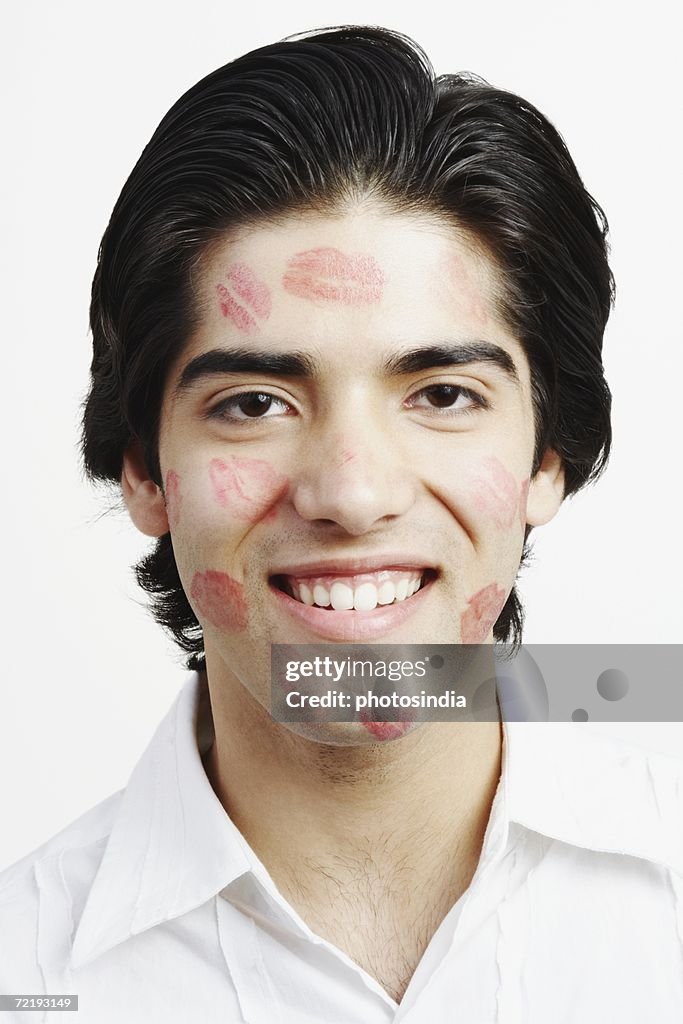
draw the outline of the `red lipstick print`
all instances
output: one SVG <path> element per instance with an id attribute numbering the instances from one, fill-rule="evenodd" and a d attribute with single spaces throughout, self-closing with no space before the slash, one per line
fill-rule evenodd
<path id="1" fill-rule="evenodd" d="M 202 617 L 217 629 L 223 631 L 239 631 L 245 629 L 248 619 L 246 602 L 243 593 L 243 586 L 227 574 L 212 570 L 196 572 L 193 577 L 190 591 Z"/>
<path id="2" fill-rule="evenodd" d="M 519 504 L 519 516 L 520 524 L 523 529 L 526 527 L 526 519 L 527 505 L 530 483 L 530 479 L 526 478 L 521 485 Z"/>
<path id="3" fill-rule="evenodd" d="M 215 497 L 218 503 L 227 509 L 235 518 L 253 523 L 265 518 L 274 518 L 278 512 L 273 506 L 288 487 L 289 481 L 287 477 L 277 473 L 269 463 L 263 460 L 232 456 L 230 460 L 215 458 L 209 463 L 209 473 Z"/>
<path id="4" fill-rule="evenodd" d="M 173 470 L 169 470 L 166 477 L 165 492 L 165 499 L 168 522 L 171 528 L 175 528 L 178 524 L 180 516 L 180 510 L 182 502 L 182 495 L 180 489 L 180 478 L 177 472 Z"/>
<path id="5" fill-rule="evenodd" d="M 295 255 L 289 262 L 283 280 L 284 289 L 298 297 L 314 301 L 337 302 L 347 305 L 357 305 L 377 303 L 381 298 L 384 276 L 373 256 L 346 254 L 335 248 L 316 248 Z"/>
<path id="6" fill-rule="evenodd" d="M 466 644 L 474 644 L 481 643 L 485 640 L 500 614 L 506 599 L 506 594 L 504 589 L 493 582 L 476 593 L 468 602 L 468 608 L 461 616 L 461 643 Z"/>
<path id="7" fill-rule="evenodd" d="M 484 460 L 488 471 L 487 475 L 477 480 L 473 496 L 473 500 L 478 510 L 491 519 L 498 528 L 508 529 L 519 515 L 520 499 L 515 478 L 506 468 L 499 459 L 494 456 Z"/>
<path id="8" fill-rule="evenodd" d="M 236 263 L 229 268 L 226 275 L 227 286 L 221 282 L 217 286 L 217 293 L 221 310 L 224 316 L 232 321 L 239 330 L 245 333 L 250 333 L 258 329 L 257 319 L 267 319 L 271 311 L 271 302 L 270 291 L 264 282 L 260 281 L 246 264 Z"/>
<path id="9" fill-rule="evenodd" d="M 411 722 L 381 722 L 365 721 L 361 723 L 377 740 L 382 741 L 398 738 L 404 735 L 410 727 Z"/>
<path id="10" fill-rule="evenodd" d="M 487 304 L 483 296 L 479 285 L 461 256 L 456 255 L 449 262 L 449 272 L 448 276 L 460 297 L 462 314 L 480 326 L 485 328 L 489 319 Z"/>

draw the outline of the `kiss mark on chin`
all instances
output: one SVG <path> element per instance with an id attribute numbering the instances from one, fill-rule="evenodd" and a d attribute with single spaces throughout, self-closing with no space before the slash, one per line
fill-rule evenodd
<path id="1" fill-rule="evenodd" d="M 403 736 L 409 728 L 411 723 L 407 722 L 377 722 L 367 721 L 362 723 L 365 729 L 371 733 L 378 741 L 383 741 L 395 739 Z"/>
<path id="2" fill-rule="evenodd" d="M 289 487 L 289 479 L 285 476 L 277 473 L 269 463 L 262 460 L 233 456 L 228 460 L 216 458 L 209 463 L 209 474 L 216 501 L 236 518 L 245 521 L 255 523 L 262 519 L 276 518 L 277 512 L 275 505 Z"/>
<path id="3" fill-rule="evenodd" d="M 248 620 L 247 608 L 242 585 L 225 573 L 212 570 L 196 572 L 192 579 L 190 593 L 199 611 L 199 615 L 218 630 L 231 632 L 240 631 L 246 628 Z"/>
<path id="4" fill-rule="evenodd" d="M 228 269 L 225 279 L 228 284 L 219 283 L 216 288 L 222 314 L 233 322 L 240 332 L 250 333 L 258 329 L 257 319 L 268 319 L 271 311 L 271 298 L 269 289 L 253 272 L 246 264 L 236 263 Z"/>
<path id="5" fill-rule="evenodd" d="M 473 496 L 474 503 L 478 510 L 489 518 L 499 529 L 509 529 L 520 514 L 520 496 L 515 478 L 497 457 L 493 456 L 484 460 L 488 473 L 476 481 Z"/>
<path id="6" fill-rule="evenodd" d="M 373 256 L 359 254 L 349 255 L 335 248 L 321 247 L 295 254 L 288 263 L 282 282 L 285 290 L 294 295 L 311 301 L 338 302 L 347 305 L 373 304 L 380 301 L 384 282 L 384 274 Z"/>
<path id="7" fill-rule="evenodd" d="M 506 593 L 504 589 L 494 582 L 479 591 L 469 600 L 467 610 L 461 614 L 461 643 L 466 644 L 476 644 L 484 642 L 499 616 L 506 601 Z"/>
<path id="8" fill-rule="evenodd" d="M 182 496 L 180 488 L 180 478 L 178 473 L 173 470 L 169 470 L 166 477 L 165 490 L 164 494 L 169 525 L 172 529 L 178 525 L 180 517 L 180 512 L 182 501 Z"/>

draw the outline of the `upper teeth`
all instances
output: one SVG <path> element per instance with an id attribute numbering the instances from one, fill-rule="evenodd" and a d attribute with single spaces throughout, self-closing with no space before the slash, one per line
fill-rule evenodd
<path id="1" fill-rule="evenodd" d="M 351 577 L 334 579 L 334 577 L 297 579 L 291 576 L 286 578 L 294 598 L 305 604 L 331 608 L 336 611 L 347 610 L 369 611 L 380 605 L 388 605 L 396 601 L 402 601 L 411 596 L 419 589 L 423 574 L 415 570 L 410 572 L 384 570 L 376 573 L 358 575 Z"/>

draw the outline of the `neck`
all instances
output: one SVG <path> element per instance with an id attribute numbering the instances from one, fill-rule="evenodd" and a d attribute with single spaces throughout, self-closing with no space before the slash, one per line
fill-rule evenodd
<path id="1" fill-rule="evenodd" d="M 295 734 L 271 718 L 234 677 L 210 672 L 210 692 L 216 739 L 206 760 L 207 773 L 221 802 L 278 885 L 286 889 L 295 864 L 299 884 L 308 871 L 307 890 L 313 900 L 317 891 L 322 899 L 329 871 L 344 875 L 348 866 L 371 863 L 380 877 L 395 877 L 395 871 L 409 867 L 415 886 L 438 877 L 452 898 L 467 888 L 476 867 L 501 768 L 501 730 L 499 722 L 426 723 L 400 739 L 366 746 L 342 746 L 313 742 Z"/>

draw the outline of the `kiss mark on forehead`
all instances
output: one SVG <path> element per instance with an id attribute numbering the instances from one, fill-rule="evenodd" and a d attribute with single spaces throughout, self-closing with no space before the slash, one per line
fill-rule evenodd
<path id="1" fill-rule="evenodd" d="M 477 277 L 469 268 L 462 256 L 456 254 L 448 262 L 447 280 L 459 299 L 463 314 L 481 327 L 485 327 L 489 320 L 487 301 L 482 291 L 482 286 Z"/>
<path id="2" fill-rule="evenodd" d="M 258 319 L 267 320 L 271 311 L 271 299 L 270 292 L 266 284 L 258 279 L 247 264 L 237 263 L 230 266 L 225 277 L 227 284 L 219 283 L 216 289 L 222 314 L 233 322 L 241 332 L 250 333 L 258 329 Z"/>
<path id="3" fill-rule="evenodd" d="M 211 570 L 203 572 L 195 572 L 191 584 L 190 592 L 202 618 L 219 630 L 226 631 L 239 631 L 246 628 L 248 617 L 247 608 L 242 585 L 225 573 Z"/>
<path id="4" fill-rule="evenodd" d="M 491 629 L 499 617 L 506 600 L 505 590 L 494 582 L 479 591 L 469 599 L 467 610 L 461 614 L 461 643 L 466 644 L 473 644 L 482 643 L 487 637 Z"/>
<path id="5" fill-rule="evenodd" d="M 227 509 L 235 518 L 253 523 L 263 519 L 271 519 L 277 515 L 277 509 L 273 507 L 289 486 L 289 478 L 276 472 L 270 464 L 263 460 L 233 456 L 228 460 L 216 458 L 209 463 L 209 474 L 214 494 L 218 504 Z"/>
<path id="6" fill-rule="evenodd" d="M 313 301 L 338 302 L 347 305 L 373 304 L 380 301 L 384 282 L 384 274 L 373 256 L 358 254 L 347 254 L 335 248 L 322 247 L 295 254 L 290 260 L 283 278 L 283 285 L 286 291 L 298 297 Z"/>

